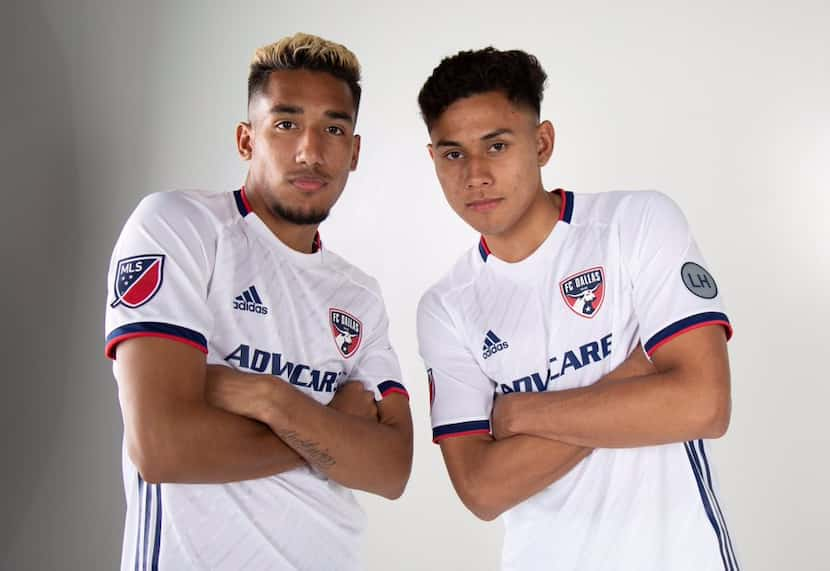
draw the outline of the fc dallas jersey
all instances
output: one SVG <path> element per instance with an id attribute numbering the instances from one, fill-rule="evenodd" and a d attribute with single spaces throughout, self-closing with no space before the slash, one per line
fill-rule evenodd
<path id="1" fill-rule="evenodd" d="M 340 383 L 357 378 L 380 399 L 390 392 L 405 392 L 396 355 L 389 343 L 387 316 L 377 282 L 318 244 L 312 254 L 302 254 L 284 245 L 251 210 L 243 189 L 231 193 L 169 192 L 145 197 L 127 222 L 115 247 L 109 273 L 109 293 L 106 317 L 107 355 L 115 359 L 119 342 L 137 336 L 157 336 L 185 343 L 206 353 L 208 364 L 224 364 L 243 371 L 276 375 L 320 403 L 328 404 Z M 307 570 L 360 569 L 359 551 L 366 518 L 350 491 L 307 466 L 266 478 L 219 485 L 149 484 L 143 481 L 125 451 L 122 456 L 127 509 L 121 569 L 272 569 Z"/>
<path id="2" fill-rule="evenodd" d="M 559 220 L 543 244 L 525 260 L 510 264 L 491 255 L 484 240 L 423 296 L 418 309 L 418 333 L 421 354 L 429 371 L 433 440 L 473 433 L 489 433 L 493 396 L 517 391 L 532 392 L 563 390 L 590 385 L 621 364 L 640 341 L 649 354 L 673 338 L 695 328 L 716 323 L 732 333 L 717 284 L 708 270 L 681 212 L 669 198 L 656 192 L 617 192 L 589 195 L 558 191 L 563 201 Z M 737 562 L 716 487 L 705 441 L 625 449 L 597 449 L 557 482 L 505 513 L 504 570 L 613 570 L 696 571 L 737 569 Z"/>

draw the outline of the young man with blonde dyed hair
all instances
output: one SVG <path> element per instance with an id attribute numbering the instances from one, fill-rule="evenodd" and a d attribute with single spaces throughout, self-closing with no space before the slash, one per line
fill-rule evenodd
<path id="1" fill-rule="evenodd" d="M 109 276 L 110 294 L 106 314 L 107 355 L 113 359 L 125 427 L 123 463 L 127 505 L 121 569 L 273 569 L 320 570 L 361 568 L 359 553 L 365 518 L 350 487 L 396 499 L 402 493 L 411 469 L 412 431 L 408 401 L 397 358 L 389 343 L 387 318 L 377 282 L 323 246 L 316 230 L 337 200 L 358 160 L 360 140 L 354 129 L 360 98 L 360 69 L 356 57 L 344 47 L 311 35 L 298 34 L 257 50 L 248 79 L 248 120 L 236 126 L 238 154 L 250 164 L 243 188 L 220 194 L 174 191 L 147 196 L 129 218 L 114 249 Z"/>

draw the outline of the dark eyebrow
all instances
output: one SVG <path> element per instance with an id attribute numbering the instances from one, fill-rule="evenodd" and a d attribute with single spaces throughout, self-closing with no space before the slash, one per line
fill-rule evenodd
<path id="1" fill-rule="evenodd" d="M 514 134 L 513 131 L 507 128 L 501 128 L 503 129 L 498 129 L 487 134 L 482 137 L 481 136 L 481 140 L 487 140 L 498 137 L 502 135 L 507 134 L 511 135 Z"/>
<path id="2" fill-rule="evenodd" d="M 354 121 L 352 115 L 346 112 L 340 111 L 325 111 L 326 116 L 332 119 L 341 120 L 351 123 Z"/>
<path id="3" fill-rule="evenodd" d="M 270 110 L 270 114 L 280 114 L 299 115 L 304 113 L 303 108 L 294 105 L 284 104 L 275 104 Z M 354 119 L 351 114 L 343 111 L 337 111 L 332 110 L 324 112 L 329 119 L 342 120 L 353 124 Z"/>
<path id="4" fill-rule="evenodd" d="M 483 135 L 480 140 L 485 141 L 507 134 L 508 135 L 513 135 L 514 133 L 511 129 L 505 128 L 501 128 Z M 463 147 L 460 143 L 450 140 L 442 140 L 444 139 L 438 141 L 435 145 L 436 148 L 441 147 Z"/>
<path id="5" fill-rule="evenodd" d="M 275 104 L 270 110 L 270 114 L 294 114 L 294 115 L 303 113 L 303 109 L 299 107 L 291 105 L 283 104 Z"/>
<path id="6" fill-rule="evenodd" d="M 449 140 L 443 140 L 443 139 L 438 141 L 435 145 L 436 148 L 441 147 L 460 147 L 463 146 L 459 143 L 455 141 Z"/>

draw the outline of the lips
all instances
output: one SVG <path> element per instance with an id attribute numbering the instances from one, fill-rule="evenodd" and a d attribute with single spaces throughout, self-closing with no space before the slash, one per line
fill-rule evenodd
<path id="1" fill-rule="evenodd" d="M 327 184 L 326 179 L 316 176 L 298 176 L 290 179 L 291 184 L 302 191 L 311 192 L 318 190 Z"/>
<path id="2" fill-rule="evenodd" d="M 466 207 L 476 212 L 487 212 L 496 208 L 503 200 L 503 198 L 486 198 L 473 201 L 466 203 Z"/>

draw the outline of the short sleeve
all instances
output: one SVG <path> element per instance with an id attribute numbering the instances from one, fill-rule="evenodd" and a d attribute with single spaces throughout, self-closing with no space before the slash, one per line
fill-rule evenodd
<path id="1" fill-rule="evenodd" d="M 433 442 L 437 442 L 447 438 L 477 433 L 490 434 L 490 418 L 494 396 L 493 384 L 480 368 L 466 347 L 452 322 L 449 314 L 435 294 L 427 293 L 418 306 L 417 323 L 419 350 L 426 367 L 430 391 L 430 404 Z"/>
<path id="2" fill-rule="evenodd" d="M 108 297 L 106 311 L 106 356 L 115 360 L 118 343 L 131 338 L 145 336 L 161 337 L 185 343 L 207 353 L 207 341 L 212 325 L 212 317 L 206 304 L 208 285 L 215 257 L 215 227 L 204 207 L 193 198 L 177 192 L 151 194 L 141 202 L 126 223 L 114 247 L 108 274 Z"/>
<path id="3" fill-rule="evenodd" d="M 662 345 L 685 332 L 701 327 L 716 324 L 725 327 L 728 339 L 733 332 L 724 308 L 722 294 L 703 257 L 692 235 L 684 215 L 673 201 L 662 193 L 648 192 L 639 198 L 626 213 L 622 222 L 621 241 L 631 275 L 634 309 L 639 321 L 641 338 L 645 350 L 650 356 Z"/>
<path id="4" fill-rule="evenodd" d="M 366 344 L 360 351 L 359 361 L 351 372 L 351 376 L 362 381 L 367 388 L 374 391 L 376 400 L 380 400 L 393 393 L 403 394 L 408 399 L 409 395 L 402 381 L 402 375 L 398 358 L 390 342 L 388 332 L 389 324 L 385 309 L 381 300 L 379 298 L 380 310 L 380 318 L 369 333 Z"/>

